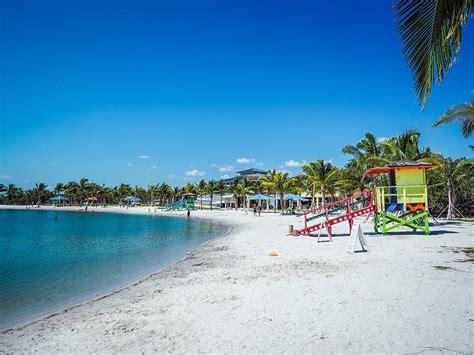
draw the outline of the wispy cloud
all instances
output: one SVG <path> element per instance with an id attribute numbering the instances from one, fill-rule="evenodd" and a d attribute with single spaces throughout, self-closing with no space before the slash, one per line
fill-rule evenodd
<path id="1" fill-rule="evenodd" d="M 6 180 L 11 179 L 11 176 L 9 175 L 0 175 L 0 179 L 5 179 Z"/>
<path id="2" fill-rule="evenodd" d="M 377 143 L 383 143 L 389 139 L 390 138 L 384 137 L 380 137 L 376 139 Z"/>
<path id="3" fill-rule="evenodd" d="M 223 175 L 219 178 L 222 179 L 229 179 L 230 177 L 230 176 L 226 174 L 224 175 Z"/>
<path id="4" fill-rule="evenodd" d="M 193 169 L 195 170 L 191 170 L 186 172 L 186 176 L 190 176 L 193 177 L 202 176 L 206 175 L 206 172 L 197 170 L 198 169 Z"/>
<path id="5" fill-rule="evenodd" d="M 151 169 L 156 170 L 159 168 L 155 165 L 151 165 L 150 168 Z"/>
<path id="6" fill-rule="evenodd" d="M 235 166 L 231 165 L 224 165 L 212 164 L 211 167 L 218 169 L 218 171 L 222 173 L 231 172 L 235 170 Z"/>
<path id="7" fill-rule="evenodd" d="M 134 165 L 132 163 L 127 163 L 129 164 L 126 166 L 131 167 Z"/>
<path id="8" fill-rule="evenodd" d="M 142 159 L 150 159 L 150 156 L 146 155 L 141 155 L 137 158 Z"/>
<path id="9" fill-rule="evenodd" d="M 262 162 L 256 162 L 255 165 L 257 167 L 263 166 L 265 164 Z"/>
<path id="10" fill-rule="evenodd" d="M 256 163 L 256 160 L 253 158 L 249 158 L 241 157 L 243 158 L 238 158 L 236 161 L 236 163 L 241 164 L 252 164 Z"/>
<path id="11" fill-rule="evenodd" d="M 299 167 L 303 164 L 301 162 L 293 160 L 292 158 L 291 160 L 287 161 L 284 162 L 284 166 L 287 167 L 292 168 L 297 167 Z"/>

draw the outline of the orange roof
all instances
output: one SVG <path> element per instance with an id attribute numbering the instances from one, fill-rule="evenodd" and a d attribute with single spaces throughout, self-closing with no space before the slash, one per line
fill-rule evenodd
<path id="1" fill-rule="evenodd" d="M 414 168 L 429 169 L 435 167 L 436 165 L 430 163 L 426 163 L 420 162 L 419 163 L 410 165 L 409 164 L 403 165 L 397 165 L 397 163 L 390 165 L 386 167 L 379 167 L 371 168 L 366 171 L 364 175 L 373 175 L 378 174 L 385 173 L 391 170 L 400 170 L 410 168 Z"/>

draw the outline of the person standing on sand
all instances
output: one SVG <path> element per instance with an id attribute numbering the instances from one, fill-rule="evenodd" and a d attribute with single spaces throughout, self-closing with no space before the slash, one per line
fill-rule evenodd
<path id="1" fill-rule="evenodd" d="M 257 208 L 258 216 L 260 217 L 261 216 L 261 212 L 262 208 L 261 205 L 258 205 Z"/>
<path id="2" fill-rule="evenodd" d="M 188 209 L 187 212 L 187 217 L 190 218 L 190 209 Z"/>
<path id="3" fill-rule="evenodd" d="M 253 211 L 255 217 L 257 214 L 257 204 L 254 203 L 253 206 Z"/>

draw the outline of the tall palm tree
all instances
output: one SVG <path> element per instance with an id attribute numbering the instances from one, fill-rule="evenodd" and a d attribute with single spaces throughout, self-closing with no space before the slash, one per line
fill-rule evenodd
<path id="1" fill-rule="evenodd" d="M 468 138 L 472 133 L 474 129 L 474 94 L 470 97 L 470 102 L 453 106 L 442 115 L 437 120 L 432 127 L 436 127 L 442 124 L 455 121 L 460 121 L 461 125 L 462 132 L 465 138 Z"/>
<path id="2" fill-rule="evenodd" d="M 212 211 L 213 207 L 213 198 L 215 193 L 217 189 L 217 185 L 216 181 L 212 180 L 209 180 L 206 185 L 206 187 L 205 189 L 207 194 L 210 198 L 210 208 Z"/>
<path id="3" fill-rule="evenodd" d="M 399 25 L 398 30 L 400 34 L 406 60 L 413 73 L 415 90 L 418 98 L 418 105 L 425 107 L 429 99 L 433 84 L 436 80 L 440 84 L 455 62 L 460 49 L 463 26 L 465 26 L 473 10 L 473 0 L 432 0 L 428 1 L 412 0 L 399 0 L 394 9 Z"/>
<path id="4" fill-rule="evenodd" d="M 223 202 L 223 196 L 226 192 L 227 188 L 227 186 L 223 180 L 221 179 L 216 185 L 216 190 L 215 190 L 218 195 L 219 193 L 220 199 L 220 205 L 222 208 Z"/>
<path id="5" fill-rule="evenodd" d="M 79 182 L 79 193 L 81 206 L 83 204 L 84 200 L 88 197 L 90 184 L 89 186 L 89 180 L 86 178 L 82 178 Z"/>
<path id="6" fill-rule="evenodd" d="M 69 182 L 64 186 L 65 195 L 70 199 L 71 204 L 75 204 L 79 194 L 80 188 L 79 184 L 77 182 L 73 181 Z"/>
<path id="7" fill-rule="evenodd" d="M 62 183 L 57 183 L 54 189 L 54 193 L 57 195 L 59 195 L 64 189 L 64 184 Z"/>
<path id="8" fill-rule="evenodd" d="M 249 179 L 244 178 L 239 181 L 236 185 L 234 194 L 236 194 L 238 198 L 240 198 L 242 202 L 242 206 L 245 210 L 246 206 L 247 200 L 247 195 L 251 193 L 252 193 L 251 186 L 251 185 L 248 180 Z"/>
<path id="9" fill-rule="evenodd" d="M 203 178 L 196 186 L 196 192 L 197 194 L 200 198 L 200 208 L 202 211 L 203 207 L 203 196 L 205 195 L 206 191 L 206 182 Z"/>
<path id="10" fill-rule="evenodd" d="M 429 157 L 432 153 L 430 148 L 422 148 L 419 146 L 419 142 L 421 134 L 417 129 L 410 129 L 387 140 L 383 144 L 385 152 L 383 158 L 379 158 L 376 160 L 387 163 L 391 163 L 402 160 L 418 160 Z"/>
<path id="11" fill-rule="evenodd" d="M 329 191 L 329 185 L 335 183 L 335 177 L 339 170 L 329 162 L 320 159 L 302 166 L 303 171 L 309 187 L 311 188 L 312 198 L 312 209 L 315 205 L 315 197 L 316 191 L 320 192 L 322 196 L 322 203 L 325 204 L 326 193 Z"/>
<path id="12" fill-rule="evenodd" d="M 192 185 L 189 181 L 187 182 L 186 183 L 183 188 L 184 193 L 191 193 L 195 190 L 194 189 L 193 183 Z"/>
<path id="13" fill-rule="evenodd" d="M 7 188 L 6 189 L 6 194 L 7 200 L 9 204 L 16 204 L 16 201 L 18 196 L 19 188 L 18 188 L 13 184 L 9 184 Z"/>
<path id="14" fill-rule="evenodd" d="M 38 198 L 38 200 L 37 204 L 40 205 L 42 201 L 43 196 L 47 193 L 47 185 L 43 183 L 36 183 L 34 188 L 36 197 Z"/>
<path id="15" fill-rule="evenodd" d="M 454 217 L 456 206 L 456 185 L 464 179 L 472 179 L 472 175 L 470 172 L 474 170 L 474 160 L 468 159 L 453 160 L 452 158 L 446 157 L 440 154 L 437 154 L 424 160 L 435 164 L 446 178 L 448 202 L 447 211 L 447 218 L 450 219 Z"/>
<path id="16" fill-rule="evenodd" d="M 132 189 L 130 185 L 128 184 L 121 183 L 118 187 L 117 189 L 117 193 L 120 205 L 122 203 L 122 199 L 132 194 Z"/>
<path id="17" fill-rule="evenodd" d="M 148 198 L 151 206 L 154 206 L 156 196 L 158 195 L 158 190 L 157 185 L 149 185 L 147 191 Z"/>
<path id="18" fill-rule="evenodd" d="M 292 189 L 294 189 L 296 185 L 296 180 L 293 178 L 289 177 L 289 173 L 287 172 L 277 172 L 274 178 L 274 187 L 277 194 L 278 192 L 280 199 L 280 207 L 283 214 L 283 207 L 284 195 L 289 192 L 292 192 Z"/>
<path id="19" fill-rule="evenodd" d="M 269 171 L 267 175 L 260 177 L 259 180 L 262 184 L 262 188 L 266 189 L 267 194 L 272 194 L 276 201 L 276 194 L 277 194 L 275 185 L 275 181 L 277 173 L 278 172 L 274 169 L 273 169 Z M 273 203 L 274 207 L 274 211 L 276 214 L 276 203 Z"/>
<path id="20" fill-rule="evenodd" d="M 347 145 L 342 148 L 342 153 L 352 155 L 354 160 L 363 160 L 366 162 L 369 160 L 373 161 L 373 160 L 382 156 L 383 152 L 383 140 L 379 139 L 373 134 L 369 132 L 365 132 L 365 138 L 359 141 L 355 146 Z"/>

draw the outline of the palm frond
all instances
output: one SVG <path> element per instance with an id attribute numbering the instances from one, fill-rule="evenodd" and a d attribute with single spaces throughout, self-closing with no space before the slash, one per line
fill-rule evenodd
<path id="1" fill-rule="evenodd" d="M 432 127 L 436 127 L 443 124 L 457 120 L 461 123 L 462 131 L 465 138 L 469 137 L 472 133 L 474 129 L 474 105 L 472 99 L 471 102 L 452 106 L 452 107 L 436 120 Z"/>
<path id="2" fill-rule="evenodd" d="M 401 36 L 401 40 L 406 61 L 413 73 L 415 90 L 418 98 L 418 104 L 424 108 L 428 101 L 436 77 L 437 83 L 441 83 L 455 61 L 459 52 L 462 34 L 462 29 L 470 15 L 473 5 L 471 0 L 400 0 L 394 9 L 399 25 L 398 30 Z"/>

